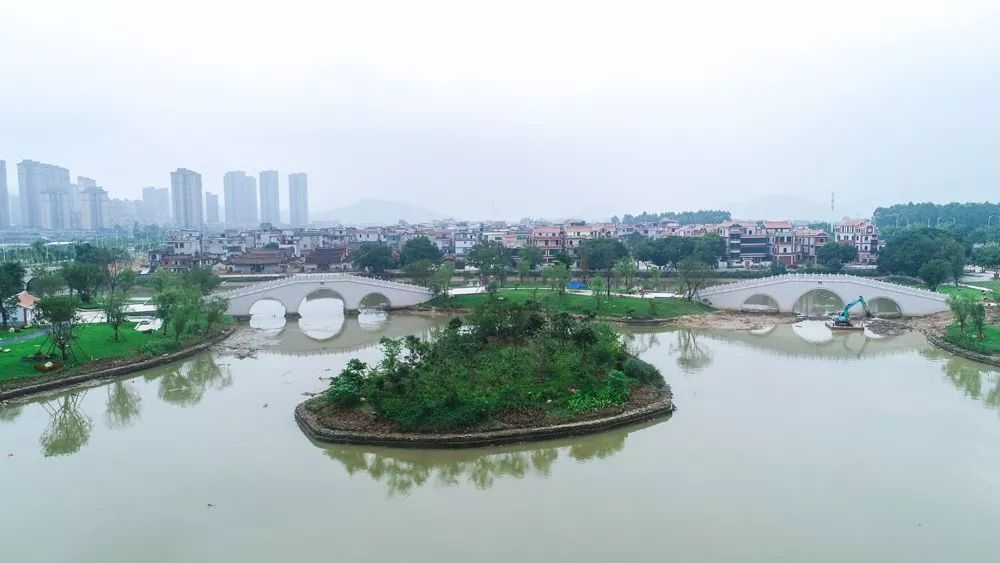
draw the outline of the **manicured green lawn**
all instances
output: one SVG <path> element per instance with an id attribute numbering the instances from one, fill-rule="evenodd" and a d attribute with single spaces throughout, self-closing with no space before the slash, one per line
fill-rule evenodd
<path id="1" fill-rule="evenodd" d="M 623 317 L 630 317 L 638 319 L 669 318 L 706 312 L 712 310 L 707 305 L 678 298 L 667 298 L 647 299 L 635 297 L 620 297 L 602 298 L 599 309 L 595 298 L 591 295 L 565 294 L 561 296 L 550 290 L 539 289 L 537 293 L 537 299 L 544 307 L 557 311 L 563 311 L 576 314 L 587 314 L 592 312 L 598 316 Z M 471 308 L 492 298 L 488 293 L 453 296 L 447 299 L 438 297 L 428 302 L 427 306 Z M 521 304 L 533 298 L 533 290 L 520 289 L 516 290 L 501 290 L 498 294 L 498 298 L 508 299 Z"/>
<path id="2" fill-rule="evenodd" d="M 1000 291 L 1000 280 L 989 280 L 991 281 L 979 282 L 970 282 L 969 285 L 973 285 L 986 288 Z"/>
<path id="3" fill-rule="evenodd" d="M 967 325 L 965 334 L 962 336 L 956 323 L 947 328 L 946 333 L 946 340 L 961 347 L 977 352 L 985 354 L 1000 355 L 1000 326 L 990 325 L 984 327 L 984 337 L 981 341 L 971 336 L 975 330 Z"/>
<path id="4" fill-rule="evenodd" d="M 138 332 L 134 330 L 135 323 L 130 322 L 121 326 L 119 342 L 113 341 L 113 329 L 105 323 L 81 325 L 77 330 L 78 339 L 72 348 L 77 358 L 66 362 L 61 372 L 94 360 L 125 356 L 149 357 L 169 352 L 179 348 L 171 334 L 164 335 L 159 330 L 155 334 Z M 40 351 L 44 353 L 50 352 L 50 345 L 47 337 L 41 333 L 37 338 L 7 345 L 0 342 L 0 386 L 5 382 L 42 375 L 34 369 L 35 361 L 22 361 L 23 357 L 31 356 Z M 181 342 L 186 343 L 201 340 L 204 336 L 200 334 L 182 337 Z M 227 324 L 233 321 L 227 317 L 221 324 Z M 8 348 L 11 352 L 2 352 Z M 58 355 L 57 351 L 51 353 Z"/>
<path id="5" fill-rule="evenodd" d="M 946 295 L 953 296 L 962 295 L 976 301 L 982 300 L 984 297 L 984 292 L 975 289 L 964 287 L 958 287 L 951 285 L 942 285 L 938 287 L 938 292 Z"/>
<path id="6" fill-rule="evenodd" d="M 36 327 L 28 327 L 16 332 L 9 332 L 9 330 L 4 330 L 0 331 L 0 345 L 5 341 L 13 339 L 18 339 L 30 334 L 38 333 L 39 329 Z"/>

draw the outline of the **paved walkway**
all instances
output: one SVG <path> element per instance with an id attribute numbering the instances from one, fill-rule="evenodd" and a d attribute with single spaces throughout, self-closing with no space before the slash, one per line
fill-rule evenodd
<path id="1" fill-rule="evenodd" d="M 10 345 L 30 340 L 44 336 L 44 333 L 40 331 L 35 331 L 25 334 L 20 334 L 7 338 L 0 339 L 0 348 Z"/>

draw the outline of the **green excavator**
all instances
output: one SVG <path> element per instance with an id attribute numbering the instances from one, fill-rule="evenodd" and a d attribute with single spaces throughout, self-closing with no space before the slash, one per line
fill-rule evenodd
<path id="1" fill-rule="evenodd" d="M 850 312 L 853 307 L 860 304 L 863 308 L 866 318 L 874 317 L 862 295 L 857 298 L 857 299 L 847 304 L 843 309 L 840 314 L 831 317 L 833 323 L 830 328 L 841 329 L 856 329 L 862 327 L 856 327 L 851 323 L 850 316 Z"/>

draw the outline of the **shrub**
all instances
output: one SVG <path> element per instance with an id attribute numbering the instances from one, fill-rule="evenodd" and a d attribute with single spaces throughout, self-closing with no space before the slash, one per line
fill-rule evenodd
<path id="1" fill-rule="evenodd" d="M 636 380 L 643 384 L 660 385 L 664 383 L 662 377 L 657 369 L 650 364 L 634 356 L 630 356 L 624 361 L 623 370 L 627 376 Z"/>

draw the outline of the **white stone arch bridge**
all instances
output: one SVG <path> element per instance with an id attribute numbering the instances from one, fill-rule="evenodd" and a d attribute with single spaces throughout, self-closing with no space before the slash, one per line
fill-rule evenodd
<path id="1" fill-rule="evenodd" d="M 319 273 L 315 274 L 300 274 L 275 280 L 253 284 L 218 294 L 229 300 L 228 314 L 237 318 L 250 317 L 252 305 L 262 300 L 278 301 L 284 306 L 286 315 L 293 316 L 299 314 L 299 304 L 310 295 L 338 297 L 342 300 L 346 311 L 357 311 L 365 298 L 378 298 L 391 309 L 406 308 L 424 303 L 432 297 L 432 292 L 426 287 L 341 273 Z"/>
<path id="2" fill-rule="evenodd" d="M 826 299 L 823 306 L 835 309 L 862 296 L 870 303 L 874 303 L 876 312 L 892 312 L 905 316 L 921 316 L 948 310 L 947 297 L 938 293 L 863 277 L 840 274 L 787 274 L 777 276 L 748 280 L 706 288 L 698 292 L 697 298 L 719 309 L 734 310 L 773 310 L 784 313 L 800 312 L 804 302 L 808 302 L 813 297 Z M 864 311 L 859 306 L 851 312 L 855 315 L 861 315 Z"/>

